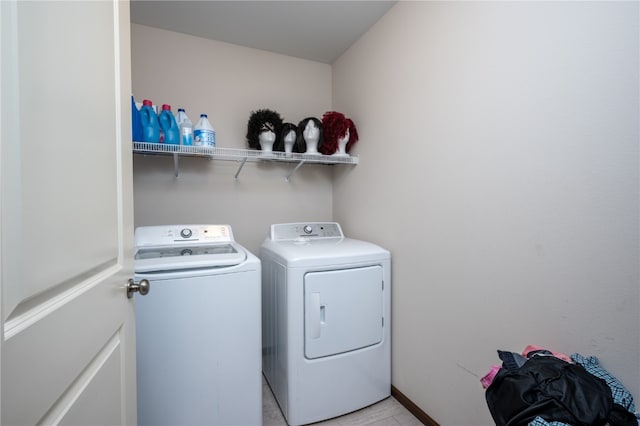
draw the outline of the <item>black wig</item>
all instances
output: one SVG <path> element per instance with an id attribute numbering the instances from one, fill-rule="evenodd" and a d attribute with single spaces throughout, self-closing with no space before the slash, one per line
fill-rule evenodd
<path id="1" fill-rule="evenodd" d="M 247 125 L 247 141 L 250 148 L 260 150 L 261 148 L 259 141 L 259 135 L 263 132 L 268 131 L 272 131 L 277 138 L 283 121 L 279 113 L 268 109 L 261 109 L 256 111 L 252 112 Z"/>
<path id="2" fill-rule="evenodd" d="M 294 147 L 294 152 L 305 153 L 307 150 L 307 144 L 304 138 L 304 132 L 305 128 L 309 121 L 313 121 L 319 130 L 318 146 L 321 146 L 323 142 L 323 133 L 322 122 L 318 118 L 312 117 L 308 117 L 299 122 L 298 127 L 298 134 L 297 141 Z"/>
<path id="3" fill-rule="evenodd" d="M 273 151 L 279 151 L 284 152 L 285 148 L 284 139 L 291 131 L 295 131 L 294 148 L 295 153 L 295 146 L 297 142 L 298 134 L 298 127 L 293 123 L 287 122 L 282 125 L 281 130 L 277 135 L 277 138 L 274 144 Z"/>

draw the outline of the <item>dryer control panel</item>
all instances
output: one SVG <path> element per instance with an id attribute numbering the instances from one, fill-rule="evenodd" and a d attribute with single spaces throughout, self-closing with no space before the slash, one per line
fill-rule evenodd
<path id="1" fill-rule="evenodd" d="M 334 222 L 324 222 L 322 223 L 297 223 L 275 224 L 271 225 L 269 238 L 274 241 L 280 241 L 306 239 L 329 238 L 344 238 L 344 235 L 339 224 Z"/>

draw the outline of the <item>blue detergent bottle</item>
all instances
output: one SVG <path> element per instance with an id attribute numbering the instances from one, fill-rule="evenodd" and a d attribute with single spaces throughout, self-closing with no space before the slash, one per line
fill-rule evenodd
<path id="1" fill-rule="evenodd" d="M 167 104 L 163 104 L 161 112 L 159 118 L 160 128 L 164 134 L 164 138 L 163 143 L 168 144 L 180 144 L 180 131 L 174 116 L 171 110 L 171 106 Z"/>
<path id="2" fill-rule="evenodd" d="M 142 141 L 143 137 L 142 123 L 140 110 L 137 108 L 133 95 L 131 98 L 132 120 L 132 141 Z"/>
<path id="3" fill-rule="evenodd" d="M 144 100 L 143 105 L 140 111 L 142 126 L 142 142 L 160 143 L 160 127 L 158 117 L 155 112 L 152 105 L 152 101 L 148 100 Z"/>

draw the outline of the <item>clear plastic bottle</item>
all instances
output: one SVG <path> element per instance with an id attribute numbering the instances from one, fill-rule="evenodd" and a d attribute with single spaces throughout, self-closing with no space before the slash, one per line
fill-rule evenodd
<path id="1" fill-rule="evenodd" d="M 179 127 L 180 127 L 186 116 L 186 112 L 185 112 L 184 108 L 178 108 L 178 112 L 176 116 L 176 120 Z"/>
<path id="2" fill-rule="evenodd" d="M 164 136 L 164 139 L 161 135 L 161 142 L 168 144 L 180 144 L 180 134 L 178 126 L 174 116 L 171 110 L 171 106 L 167 104 L 162 104 L 162 110 L 159 117 L 159 121 L 161 130 Z"/>
<path id="3" fill-rule="evenodd" d="M 215 131 L 213 127 L 208 120 L 207 114 L 200 114 L 200 120 L 194 128 L 194 145 L 198 146 L 202 146 L 215 147 Z"/>
<path id="4" fill-rule="evenodd" d="M 193 125 L 191 121 L 183 108 L 178 108 L 178 118 L 177 120 L 180 132 L 180 144 L 182 145 L 189 146 L 193 145 L 193 141 L 194 135 Z"/>

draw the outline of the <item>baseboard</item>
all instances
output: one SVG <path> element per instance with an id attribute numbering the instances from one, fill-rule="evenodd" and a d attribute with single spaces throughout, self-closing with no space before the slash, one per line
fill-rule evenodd
<path id="1" fill-rule="evenodd" d="M 392 385 L 391 388 L 391 395 L 402 405 L 426 426 L 441 426 L 405 395 Z"/>

